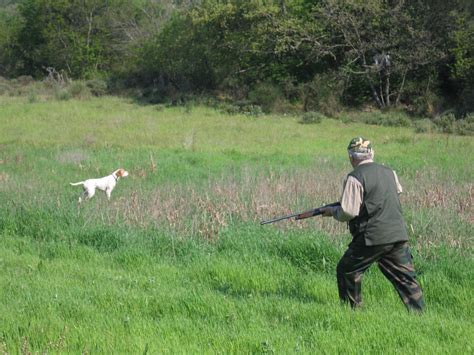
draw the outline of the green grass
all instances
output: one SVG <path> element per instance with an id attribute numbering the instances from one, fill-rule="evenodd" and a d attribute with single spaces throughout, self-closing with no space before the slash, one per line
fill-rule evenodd
<path id="1" fill-rule="evenodd" d="M 170 107 L 142 106 L 120 98 L 37 102 L 29 103 L 26 98 L 0 97 L 0 270 L 0 351 L 11 353 L 45 352 L 50 353 L 297 353 L 471 353 L 474 349 L 474 285 L 472 185 L 474 144 L 472 138 L 416 133 L 408 128 L 371 126 L 328 119 L 313 125 L 301 125 L 297 116 L 229 116 L 204 107 Z M 338 303 L 334 269 L 350 238 L 344 226 L 331 220 L 316 219 L 259 227 L 259 220 L 338 199 L 343 178 L 349 170 L 345 148 L 351 137 L 363 134 L 374 142 L 377 160 L 396 168 L 405 190 L 403 201 L 415 262 L 428 306 L 422 317 L 408 314 L 389 283 L 374 266 L 365 275 L 363 284 L 364 310 L 354 312 Z M 70 186 L 68 182 L 108 174 L 121 165 L 131 172 L 131 177 L 120 181 L 110 203 L 100 194 L 78 208 L 76 201 L 81 189 Z"/>

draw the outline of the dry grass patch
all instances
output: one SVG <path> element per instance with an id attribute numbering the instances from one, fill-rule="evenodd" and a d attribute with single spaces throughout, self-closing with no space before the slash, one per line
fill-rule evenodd
<path id="1" fill-rule="evenodd" d="M 109 223 L 123 222 L 143 228 L 152 227 L 165 230 L 178 238 L 196 236 L 209 240 L 216 240 L 227 227 L 235 223 L 258 223 L 262 220 L 293 213 L 316 207 L 339 199 L 342 188 L 342 182 L 347 171 L 335 171 L 316 169 L 300 169 L 296 171 L 279 172 L 274 170 L 266 173 L 245 169 L 240 172 L 238 177 L 225 175 L 209 179 L 205 185 L 191 184 L 174 184 L 170 183 L 158 186 L 150 191 L 133 190 L 129 195 L 114 201 L 107 209 L 93 212 L 105 215 L 101 217 Z M 434 172 L 419 173 L 414 180 L 404 181 L 405 192 L 402 196 L 402 202 L 411 234 L 423 248 L 447 244 L 455 248 L 466 249 L 472 248 L 473 242 L 468 229 L 472 230 L 474 191 L 472 183 L 455 184 L 451 181 L 440 181 Z M 348 233 L 346 225 L 327 218 L 316 217 L 302 221 L 283 221 L 262 228 L 321 230 L 330 235 L 334 236 Z"/>

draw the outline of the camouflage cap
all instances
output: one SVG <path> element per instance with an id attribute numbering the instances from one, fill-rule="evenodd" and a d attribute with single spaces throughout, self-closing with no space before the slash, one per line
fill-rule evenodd
<path id="1" fill-rule="evenodd" d="M 352 139 L 349 144 L 347 149 L 351 152 L 356 153 L 360 153 L 364 154 L 365 153 L 369 153 L 372 151 L 372 147 L 371 142 L 363 137 L 358 136 Z"/>

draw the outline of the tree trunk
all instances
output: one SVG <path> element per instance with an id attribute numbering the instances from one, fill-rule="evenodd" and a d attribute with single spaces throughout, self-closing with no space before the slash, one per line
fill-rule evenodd
<path id="1" fill-rule="evenodd" d="M 368 72 L 366 70 L 366 76 L 375 101 L 380 109 L 382 109 L 384 106 L 379 97 L 375 88 Z"/>
<path id="2" fill-rule="evenodd" d="M 287 0 L 280 0 L 280 8 L 282 13 L 286 15 L 287 14 L 286 1 Z"/>
<path id="3" fill-rule="evenodd" d="M 380 109 L 382 109 L 384 106 L 379 97 L 372 81 L 370 77 L 370 74 L 365 57 L 365 55 L 362 55 L 362 59 L 364 68 L 366 68 L 365 70 L 365 74 L 367 79 L 373 96 L 375 101 Z"/>
<path id="4" fill-rule="evenodd" d="M 381 102 L 384 107 L 386 106 L 386 103 L 384 99 L 383 75 L 380 71 L 379 74 L 379 93 L 380 91 L 379 97 Z"/>
<path id="5" fill-rule="evenodd" d="M 397 97 L 395 104 L 397 107 L 399 104 L 399 103 L 404 86 L 405 81 L 407 73 L 408 70 L 406 68 L 403 74 L 403 78 L 402 81 Z"/>

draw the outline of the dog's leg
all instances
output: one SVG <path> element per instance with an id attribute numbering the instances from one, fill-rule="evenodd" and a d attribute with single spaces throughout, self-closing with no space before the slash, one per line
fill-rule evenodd
<path id="1" fill-rule="evenodd" d="M 84 201 L 91 199 L 95 194 L 95 189 L 84 189 Z"/>
<path id="2" fill-rule="evenodd" d="M 112 189 L 106 189 L 105 192 L 108 200 L 110 201 Z"/>
<path id="3" fill-rule="evenodd" d="M 82 196 L 79 196 L 78 201 L 79 205 L 80 204 L 84 201 L 87 200 L 88 196 L 88 192 L 87 189 L 84 188 Z"/>

